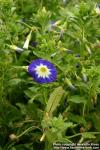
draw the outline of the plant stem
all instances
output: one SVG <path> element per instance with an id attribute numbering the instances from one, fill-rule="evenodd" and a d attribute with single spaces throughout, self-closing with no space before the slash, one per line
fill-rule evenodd
<path id="1" fill-rule="evenodd" d="M 84 133 L 77 133 L 77 134 L 70 136 L 67 137 L 68 139 L 78 136 L 82 135 Z M 87 133 L 94 134 L 100 134 L 100 132 L 89 132 Z M 88 132 L 83 132 L 86 133 Z"/>
<path id="2" fill-rule="evenodd" d="M 19 138 L 31 130 L 36 129 L 42 130 L 40 128 L 35 126 L 32 126 L 30 127 L 23 132 L 19 135 L 16 137 Z"/>

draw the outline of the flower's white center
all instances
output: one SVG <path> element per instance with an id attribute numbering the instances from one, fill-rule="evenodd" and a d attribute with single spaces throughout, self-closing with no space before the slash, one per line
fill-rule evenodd
<path id="1" fill-rule="evenodd" d="M 50 70 L 52 69 L 47 69 L 49 68 L 45 65 L 41 64 L 38 66 L 37 65 L 35 69 L 37 76 L 38 74 L 38 78 L 42 77 L 43 78 L 48 78 L 51 73 Z"/>

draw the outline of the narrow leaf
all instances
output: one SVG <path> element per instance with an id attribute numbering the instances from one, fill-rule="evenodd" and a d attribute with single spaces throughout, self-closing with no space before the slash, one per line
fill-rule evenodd
<path id="1" fill-rule="evenodd" d="M 59 104 L 60 101 L 64 93 L 64 91 L 62 87 L 60 86 L 61 87 L 57 87 L 51 94 L 47 104 L 46 111 L 47 112 L 50 114 L 52 114 Z"/>
<path id="2" fill-rule="evenodd" d="M 86 102 L 87 102 L 85 97 L 76 96 L 72 96 L 67 100 L 75 103 L 81 103 L 86 104 Z"/>
<path id="3" fill-rule="evenodd" d="M 82 136 L 85 140 L 86 139 L 96 138 L 94 134 L 87 132 L 86 132 L 82 134 Z"/>

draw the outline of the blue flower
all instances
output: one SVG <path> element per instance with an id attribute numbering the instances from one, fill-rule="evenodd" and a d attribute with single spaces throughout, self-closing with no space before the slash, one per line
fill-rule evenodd
<path id="1" fill-rule="evenodd" d="M 35 41 L 34 41 L 31 43 L 32 47 L 36 47 L 38 43 Z"/>
<path id="2" fill-rule="evenodd" d="M 75 56 L 79 58 L 81 57 L 80 54 L 76 54 Z"/>
<path id="3" fill-rule="evenodd" d="M 28 71 L 29 73 L 37 83 L 47 83 L 54 82 L 56 80 L 57 76 L 57 71 L 53 64 L 46 60 L 42 59 L 37 59 L 33 61 L 28 67 Z"/>
<path id="4" fill-rule="evenodd" d="M 77 63 L 76 66 L 76 68 L 80 68 L 80 63 Z"/>

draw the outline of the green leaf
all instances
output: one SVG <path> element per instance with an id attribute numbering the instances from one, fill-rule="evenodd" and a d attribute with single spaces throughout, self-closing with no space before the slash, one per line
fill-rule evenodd
<path id="1" fill-rule="evenodd" d="M 76 115 L 75 113 L 75 115 L 71 113 L 69 113 L 68 118 L 72 121 L 79 124 L 84 124 L 82 125 L 86 126 L 86 121 L 84 117 L 82 116 Z"/>
<path id="2" fill-rule="evenodd" d="M 67 100 L 73 102 L 74 103 L 78 103 L 76 104 L 81 103 L 86 104 L 87 102 L 85 97 L 76 96 L 72 96 Z"/>
<path id="3" fill-rule="evenodd" d="M 51 94 L 47 104 L 46 111 L 47 112 L 52 115 L 52 114 L 59 104 L 60 101 L 64 93 L 64 91 L 62 87 L 60 86 L 61 87 L 57 87 Z"/>
<path id="4" fill-rule="evenodd" d="M 11 79 L 9 82 L 10 86 L 15 86 L 19 84 L 22 80 L 18 78 L 14 79 Z"/>
<path id="5" fill-rule="evenodd" d="M 96 138 L 94 134 L 87 132 L 86 132 L 82 134 L 82 136 L 85 140 L 86 139 Z"/>
<path id="6" fill-rule="evenodd" d="M 91 113 L 91 116 L 94 126 L 95 129 L 100 132 L 100 112 L 98 111 L 99 112 L 95 112 Z M 98 104 L 98 106 L 99 106 L 99 105 Z M 99 109 L 100 109 L 100 108 L 99 107 Z"/>

